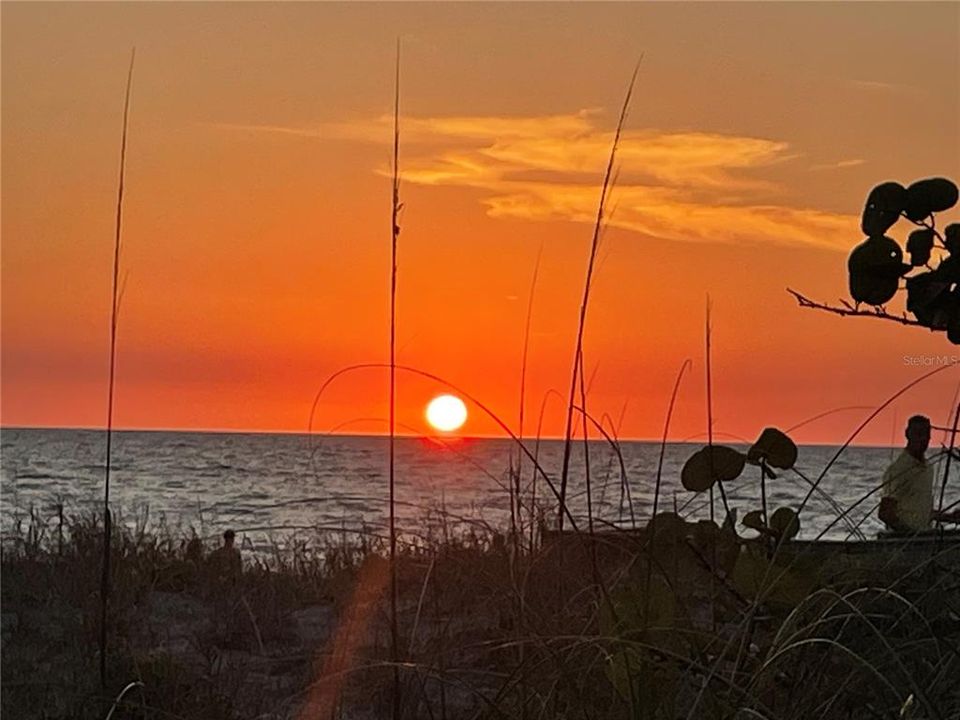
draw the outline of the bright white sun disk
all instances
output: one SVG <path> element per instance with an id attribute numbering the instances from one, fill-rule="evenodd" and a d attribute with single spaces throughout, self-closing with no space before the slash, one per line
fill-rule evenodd
<path id="1" fill-rule="evenodd" d="M 446 394 L 435 397 L 426 407 L 426 419 L 433 428 L 442 432 L 448 432 L 460 428 L 467 419 L 467 410 L 463 401 L 455 396 Z"/>

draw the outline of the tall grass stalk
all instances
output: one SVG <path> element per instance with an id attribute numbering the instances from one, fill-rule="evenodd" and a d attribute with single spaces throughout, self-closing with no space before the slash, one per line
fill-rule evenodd
<path id="1" fill-rule="evenodd" d="M 126 685 L 115 699 L 105 719 L 106 720 L 111 720 L 118 707 L 128 693 L 134 689 L 140 688 L 142 693 L 144 686 L 142 681 L 133 681 Z"/>
<path id="2" fill-rule="evenodd" d="M 104 534 L 100 600 L 100 654 L 99 671 L 101 687 L 106 688 L 107 682 L 106 664 L 107 644 L 108 603 L 110 591 L 110 557 L 111 523 L 109 506 L 111 473 L 116 354 L 116 341 L 118 322 L 119 276 L 126 155 L 129 109 L 136 48 L 132 48 L 128 70 L 124 100 L 120 150 L 116 211 L 112 279 L 109 366 L 104 483 L 103 530 Z"/>
<path id="3" fill-rule="evenodd" d="M 543 242 L 541 242 L 535 262 L 528 296 L 521 361 L 519 396 L 518 433 L 519 442 L 523 443 L 526 396 L 526 378 L 533 307 L 537 282 L 543 251 Z M 523 545 L 523 533 L 521 484 L 523 461 L 522 453 L 518 448 L 516 456 L 516 468 L 512 475 L 513 485 L 511 489 L 511 517 L 515 507 L 519 525 L 511 529 L 514 550 L 510 573 L 516 573 L 516 562 L 520 558 Z M 520 673 L 520 704 L 521 720 L 526 720 L 528 699 L 527 674 L 525 654 L 526 646 L 524 642 L 517 642 L 517 660 Z M 527 625 L 525 595 L 525 587 L 518 584 L 515 577 L 512 582 L 517 590 L 517 615 L 516 631 L 518 641 Z M 529 517 L 531 540 L 528 554 L 533 555 L 533 530 L 535 523 L 535 504 L 531 502 Z"/>
<path id="4" fill-rule="evenodd" d="M 604 225 L 608 195 L 612 186 L 614 166 L 621 135 L 629 107 L 636 79 L 643 57 L 641 57 L 633 71 L 616 128 L 603 180 L 596 218 L 594 225 L 583 294 L 580 309 L 574 356 L 572 377 L 568 396 L 563 455 L 561 472 L 558 517 L 558 529 L 562 531 L 565 511 L 566 489 L 568 478 L 572 436 L 574 406 L 578 383 L 578 373 L 582 372 L 581 359 L 584 331 L 594 268 L 601 232 Z"/>
<path id="5" fill-rule="evenodd" d="M 658 459 L 651 519 L 657 517 L 659 506 L 659 501 L 662 484 L 662 472 L 665 455 L 665 450 L 669 434 L 669 429 L 676 400 L 681 382 L 685 372 L 691 365 L 691 361 L 686 358 L 678 372 L 668 405 Z M 648 591 L 645 597 L 644 613 L 645 623 L 650 613 L 650 589 L 652 581 L 653 564 L 652 559 L 655 555 L 655 548 L 656 532 L 651 532 L 649 538 L 647 570 L 646 577 L 646 587 Z"/>
<path id="6" fill-rule="evenodd" d="M 592 564 L 596 570 L 596 544 L 593 540 L 594 530 L 594 525 L 592 495 L 592 482 L 590 466 L 590 455 L 586 400 L 586 391 L 583 370 L 583 356 L 582 349 L 578 360 L 579 368 L 579 386 L 581 411 L 581 428 L 583 444 L 586 494 L 586 501 L 588 532 L 591 538 L 591 546 Z"/>
<path id="7" fill-rule="evenodd" d="M 547 402 L 551 395 L 555 395 L 560 398 L 560 393 L 552 389 L 547 391 L 542 399 L 538 417 L 537 429 L 534 444 L 532 469 L 530 485 L 530 498 L 531 520 L 529 543 L 532 552 L 535 546 L 535 536 L 536 520 L 534 516 L 537 512 L 537 465 L 539 458 L 543 422 L 545 414 Z"/>
<path id="8" fill-rule="evenodd" d="M 712 303 L 708 294 L 706 301 L 705 330 L 705 361 L 706 383 L 707 429 L 708 446 L 712 448 L 714 435 L 712 406 L 713 402 L 712 393 Z M 722 480 L 717 482 L 726 515 L 732 517 Z M 714 522 L 714 496 L 712 486 L 709 491 L 710 519 Z M 711 467 L 711 475 L 715 475 L 712 465 L 713 461 L 712 449 L 709 455 Z"/>
<path id="9" fill-rule="evenodd" d="M 945 493 L 945 489 L 949 478 L 949 474 L 951 463 L 954 453 L 958 424 L 960 424 L 960 404 L 958 404 L 955 411 L 954 418 L 950 434 L 949 446 L 945 463 L 943 478 L 941 485 L 937 509 L 939 514 L 943 512 Z"/>
<path id="10" fill-rule="evenodd" d="M 707 429 L 710 468 L 711 476 L 715 476 L 713 464 L 714 459 L 713 448 L 712 380 L 711 315 L 711 303 L 709 295 L 707 295 L 705 313 L 705 361 L 706 383 Z M 712 628 L 716 631 L 716 571 L 710 573 L 711 588 L 710 593 L 710 611 Z M 709 519 L 711 524 L 715 524 L 715 494 L 712 484 L 709 489 Z M 712 543 L 711 560 L 714 569 L 717 565 L 717 556 L 716 543 Z M 722 480 L 718 480 L 718 483 L 722 489 Z M 726 501 L 724 496 L 724 504 L 726 508 Z"/>
<path id="11" fill-rule="evenodd" d="M 519 396 L 518 439 L 523 443 L 526 396 L 526 379 L 533 306 L 543 251 L 543 243 L 541 242 L 535 262 L 529 291 L 526 315 L 521 362 Z M 520 483 L 523 465 L 521 452 L 518 448 L 516 457 L 517 463 L 515 497 L 518 515 L 522 507 L 520 493 Z M 535 508 L 531 502 L 529 520 L 532 526 L 535 522 Z M 520 532 L 522 533 L 522 521 Z"/>
<path id="12" fill-rule="evenodd" d="M 396 397 L 396 305 L 397 281 L 397 255 L 399 232 L 399 215 L 401 208 L 399 196 L 399 117 L 401 48 L 399 37 L 396 44 L 392 180 L 391 205 L 391 261 L 390 284 L 390 331 L 389 346 L 390 360 L 389 383 L 389 507 L 390 609 L 391 656 L 393 667 L 392 717 L 399 720 L 401 709 L 399 665 L 399 644 L 397 610 L 398 598 L 396 556 L 395 473 Z"/>
<path id="13" fill-rule="evenodd" d="M 621 487 L 627 486 L 626 498 L 628 510 L 630 514 L 631 522 L 631 527 L 636 528 L 634 508 L 627 481 L 628 476 L 626 470 L 626 466 L 623 455 L 617 436 L 605 430 L 602 421 L 599 421 L 588 413 L 580 406 L 575 406 L 574 410 L 582 415 L 585 420 L 589 422 L 608 444 L 616 457 L 620 473 L 620 481 Z M 613 428 L 612 432 L 617 432 Z"/>

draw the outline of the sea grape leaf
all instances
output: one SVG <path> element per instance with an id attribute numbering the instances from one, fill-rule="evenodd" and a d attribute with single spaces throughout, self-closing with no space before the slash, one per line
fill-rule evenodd
<path id="1" fill-rule="evenodd" d="M 904 211 L 908 219 L 914 222 L 919 222 L 925 219 L 935 212 L 941 212 L 949 209 L 957 203 L 958 197 L 958 188 L 950 179 L 937 177 L 920 180 L 910 185 L 907 189 L 906 203 Z"/>
<path id="2" fill-rule="evenodd" d="M 933 229 L 925 228 L 913 231 L 909 236 L 906 247 L 907 252 L 910 256 L 910 262 L 913 267 L 918 267 L 926 265 L 929 262 L 934 245 L 935 235 Z"/>
<path id="3" fill-rule="evenodd" d="M 678 544 L 685 540 L 687 529 L 687 522 L 677 514 L 670 512 L 661 512 L 651 518 L 648 524 L 648 531 L 651 541 L 655 543 L 660 547 Z"/>
<path id="4" fill-rule="evenodd" d="M 754 510 L 745 514 L 741 522 L 746 527 L 761 532 L 767 529 L 763 519 L 762 511 L 758 510 Z"/>
<path id="5" fill-rule="evenodd" d="M 882 305 L 894 297 L 899 285 L 899 278 L 904 274 L 903 253 L 898 243 L 890 237 L 882 236 L 869 238 L 854 248 L 848 259 L 849 289 L 854 300 L 872 305 Z"/>
<path id="6" fill-rule="evenodd" d="M 955 256 L 960 255 L 960 223 L 952 223 L 944 228 L 944 245 L 949 253 Z"/>
<path id="7" fill-rule="evenodd" d="M 947 336 L 949 341 L 953 344 L 960 345 L 960 313 L 955 313 L 951 320 L 948 322 L 947 329 Z"/>
<path id="8" fill-rule="evenodd" d="M 897 182 L 885 182 L 873 188 L 867 198 L 862 216 L 861 227 L 865 235 L 869 237 L 883 236 L 887 230 L 895 224 L 906 205 L 907 199 L 907 190 Z"/>
<path id="9" fill-rule="evenodd" d="M 849 289 L 851 297 L 857 302 L 875 306 L 883 305 L 890 301 L 895 295 L 899 286 L 898 275 L 888 275 L 884 276 L 851 269 L 849 273 Z"/>
<path id="10" fill-rule="evenodd" d="M 730 508 L 726 514 L 721 528 L 725 531 L 729 530 L 735 533 L 736 522 L 737 518 L 737 508 Z"/>
<path id="11" fill-rule="evenodd" d="M 946 328 L 950 317 L 950 282 L 942 279 L 942 274 L 939 267 L 936 271 L 924 272 L 906 280 L 907 298 L 906 309 L 910 312 L 925 326 L 934 330 L 941 330 Z"/>
<path id="12" fill-rule="evenodd" d="M 763 460 L 767 465 L 777 468 L 786 470 L 792 468 L 796 462 L 798 454 L 797 446 L 786 434 L 776 428 L 768 427 L 763 430 L 759 438 L 748 451 L 746 460 L 752 464 L 760 464 Z"/>
<path id="13" fill-rule="evenodd" d="M 769 519 L 769 526 L 778 536 L 782 540 L 786 540 L 793 539 L 799 533 L 800 527 L 799 517 L 793 509 L 788 507 L 782 507 L 775 510 Z"/>
<path id="14" fill-rule="evenodd" d="M 734 480 L 742 473 L 747 457 L 742 453 L 730 447 L 719 445 L 703 447 L 693 454 L 684 465 L 681 472 L 681 482 L 686 489 L 696 492 L 702 492 L 713 486 L 717 481 L 726 482 Z"/>
<path id="15" fill-rule="evenodd" d="M 702 520 L 693 525 L 692 544 L 702 559 L 712 566 L 715 562 L 717 568 L 728 574 L 732 571 L 740 551 L 740 540 L 733 528 L 726 525 L 720 527 L 715 522 L 708 520 Z"/>
<path id="16" fill-rule="evenodd" d="M 934 272 L 938 280 L 953 285 L 960 283 L 960 254 L 952 254 L 943 258 Z"/>

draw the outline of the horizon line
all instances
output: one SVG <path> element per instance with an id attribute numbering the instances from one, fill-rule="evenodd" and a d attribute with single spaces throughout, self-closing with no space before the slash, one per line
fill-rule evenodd
<path id="1" fill-rule="evenodd" d="M 389 433 L 362 432 L 313 431 L 307 430 L 214 428 L 165 428 L 126 427 L 113 428 L 113 432 L 124 433 L 184 433 L 207 434 L 319 436 L 374 438 L 389 438 Z M 481 440 L 501 440 L 515 442 L 519 439 L 506 434 L 498 435 L 418 434 L 407 433 L 396 433 L 394 437 L 406 439 L 418 439 L 434 441 Z M 11 430 L 41 430 L 58 431 L 107 432 L 106 427 L 39 425 L 8 425 L 0 424 L 0 432 Z M 637 443 L 658 444 L 662 442 L 663 438 L 622 437 L 615 440 L 620 443 Z M 817 442 L 797 443 L 798 446 L 817 447 L 827 447 L 840 446 L 842 442 Z M 560 441 L 566 440 L 561 436 L 524 436 L 521 440 Z M 858 447 L 887 449 L 901 447 L 897 445 L 863 444 L 852 441 L 851 446 Z M 680 444 L 697 445 L 702 443 L 695 439 L 667 439 L 667 444 Z M 733 438 L 727 442 L 714 444 L 748 445 L 752 443 Z M 602 437 L 590 437 L 589 442 L 610 444 L 608 440 Z M 583 442 L 583 437 L 577 437 L 576 442 Z"/>

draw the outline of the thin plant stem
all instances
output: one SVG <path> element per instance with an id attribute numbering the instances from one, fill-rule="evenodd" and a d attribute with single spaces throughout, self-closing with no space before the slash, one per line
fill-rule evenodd
<path id="1" fill-rule="evenodd" d="M 510 541 L 516 552 L 516 540 L 518 532 L 517 515 L 519 508 L 519 503 L 517 493 L 519 486 L 519 468 L 514 466 L 514 456 L 510 454 L 507 478 L 507 488 L 509 500 L 510 520 Z"/>
<path id="2" fill-rule="evenodd" d="M 761 510 L 764 527 L 769 527 L 768 520 L 768 507 L 766 485 L 768 471 L 765 458 L 761 457 L 760 462 L 761 486 Z M 768 538 L 764 534 L 763 541 L 764 545 L 769 548 Z"/>
<path id="3" fill-rule="evenodd" d="M 904 325 L 925 327 L 922 323 L 902 315 L 893 315 L 880 308 L 864 309 L 848 305 L 844 307 L 833 306 L 813 300 L 787 287 L 787 292 L 791 294 L 797 301 L 800 307 L 824 311 L 842 316 L 854 316 L 869 317 L 891 321 Z"/>
<path id="4" fill-rule="evenodd" d="M 522 443 L 524 430 L 526 392 L 526 379 L 530 334 L 535 293 L 543 252 L 543 243 L 541 242 L 534 266 L 527 307 L 521 363 L 520 386 L 520 399 L 518 425 L 518 437 Z M 516 499 L 519 512 L 522 507 L 520 497 L 520 479 L 523 465 L 521 452 L 518 448 L 517 454 Z M 532 526 L 535 521 L 534 515 L 535 509 L 531 502 L 530 513 L 530 522 Z"/>
<path id="5" fill-rule="evenodd" d="M 665 449 L 669 433 L 669 428 L 679 389 L 684 373 L 691 365 L 691 361 L 687 358 L 680 367 L 672 392 L 666 415 L 658 462 L 651 520 L 656 517 L 658 511 L 662 480 L 662 471 L 665 454 Z M 655 550 L 655 544 L 656 532 L 654 527 L 649 537 L 649 542 L 646 581 L 646 587 L 644 621 L 645 627 L 649 616 L 650 606 L 650 588 L 652 580 L 653 558 Z"/>
<path id="6" fill-rule="evenodd" d="M 566 491 L 569 469 L 574 411 L 573 407 L 577 389 L 578 373 L 581 369 L 580 362 L 587 309 L 589 300 L 592 278 L 601 232 L 603 226 L 608 195 L 612 184 L 615 159 L 636 79 L 642 59 L 642 55 L 633 72 L 621 111 L 610 152 L 602 186 L 592 238 L 583 295 L 580 310 L 574 355 L 573 370 L 568 398 L 560 487 L 558 518 L 558 530 L 562 531 L 565 511 Z"/>
<path id="7" fill-rule="evenodd" d="M 535 546 L 535 532 L 536 520 L 533 518 L 537 511 L 536 501 L 537 497 L 536 491 L 537 487 L 537 471 L 542 430 L 547 401 L 552 394 L 560 398 L 560 394 L 555 390 L 551 389 L 543 396 L 539 413 L 537 428 L 532 456 L 531 491 L 530 505 L 531 509 L 530 546 L 532 552 Z M 523 448 L 518 448 L 521 452 Z M 520 443 L 522 446 L 522 439 Z"/>
<path id="8" fill-rule="evenodd" d="M 119 265 L 120 257 L 124 187 L 129 111 L 135 53 L 133 47 L 128 70 L 124 103 L 120 150 L 117 201 L 116 208 L 112 282 L 108 393 L 104 483 L 104 533 L 100 606 L 100 654 L 99 671 L 101 687 L 106 689 L 107 681 L 106 665 L 107 655 L 107 612 L 110 589 L 111 520 L 109 507 L 111 470 L 116 356 L 116 341 L 118 322 Z"/>
<path id="9" fill-rule="evenodd" d="M 527 306 L 521 364 L 519 399 L 518 438 L 523 441 L 526 394 L 526 376 L 532 315 L 535 293 L 543 251 L 543 243 L 541 242 L 534 266 Z M 523 531 L 522 522 L 521 479 L 523 464 L 523 456 L 518 448 L 516 457 L 517 467 L 513 477 L 515 484 L 511 506 L 512 514 L 515 500 L 517 514 L 520 519 L 520 528 L 513 531 L 514 545 L 514 561 L 519 560 Z M 518 661 L 520 669 L 520 706 L 521 720 L 526 720 L 528 699 L 527 674 L 525 655 L 526 645 L 521 642 L 518 646 Z M 517 633 L 522 633 L 527 624 L 525 599 L 523 590 L 517 593 L 518 607 Z M 532 557 L 533 549 L 533 527 L 535 523 L 535 504 L 531 502 L 529 519 L 530 525 L 531 539 L 529 551 Z"/>
<path id="10" fill-rule="evenodd" d="M 713 464 L 714 457 L 713 452 L 712 382 L 711 349 L 711 302 L 708 294 L 706 301 L 705 328 L 705 354 L 707 409 L 707 431 L 711 477 L 715 475 Z M 711 546 L 711 561 L 713 569 L 710 576 L 711 585 L 710 598 L 710 608 L 712 629 L 716 632 L 716 567 L 717 563 L 716 550 L 716 539 Z M 715 524 L 715 496 L 712 484 L 709 489 L 709 519 L 711 524 Z"/>
<path id="11" fill-rule="evenodd" d="M 401 712 L 400 682 L 399 671 L 398 598 L 396 555 L 395 468 L 396 404 L 396 304 L 397 282 L 397 255 L 399 232 L 399 215 L 401 208 L 399 195 L 399 119 L 400 82 L 400 38 L 396 44 L 393 152 L 392 176 L 390 310 L 390 336 L 389 343 L 390 361 L 389 384 L 389 501 L 390 609 L 391 653 L 393 671 L 392 720 L 399 720 Z"/>
<path id="12" fill-rule="evenodd" d="M 620 485 L 629 487 L 627 480 L 627 473 L 622 451 L 616 433 L 616 429 L 612 427 L 610 433 L 605 429 L 603 422 L 593 417 L 580 406 L 575 406 L 574 410 L 584 416 L 609 445 L 616 456 L 620 474 Z M 633 503 L 628 491 L 626 495 L 632 528 L 636 528 L 636 520 Z M 618 518 L 618 522 L 622 522 L 622 501 Z M 605 414 L 603 417 L 609 419 Z"/>
<path id="13" fill-rule="evenodd" d="M 958 426 L 960 423 L 960 404 L 958 404 L 955 413 L 952 428 L 950 432 L 950 440 L 949 447 L 946 458 L 944 472 L 939 495 L 938 506 L 938 515 L 943 512 L 946 485 L 949 479 L 949 475 L 951 463 L 954 453 L 955 443 Z"/>
<path id="14" fill-rule="evenodd" d="M 708 447 L 713 448 L 712 382 L 712 327 L 711 316 L 712 304 L 708 295 L 706 301 L 705 338 L 705 357 L 707 408 L 707 427 Z M 722 481 L 718 479 L 717 483 L 726 515 L 730 517 L 730 510 Z M 713 489 L 711 486 L 709 499 L 711 511 L 711 520 L 715 519 L 713 510 L 714 500 Z M 711 470 L 711 475 L 715 476 L 713 465 L 713 453 L 711 448 L 709 455 Z"/>
<path id="15" fill-rule="evenodd" d="M 691 361 L 687 358 L 680 367 L 672 392 L 665 419 L 664 430 L 661 443 L 655 482 L 655 488 L 652 512 L 652 517 L 655 517 L 658 511 L 662 480 L 662 472 L 665 455 L 665 449 L 669 434 L 669 428 L 676 400 L 681 382 L 685 372 L 691 365 Z"/>
<path id="16" fill-rule="evenodd" d="M 867 406 L 858 405 L 854 406 L 845 406 L 834 408 L 830 410 L 822 412 L 815 415 L 784 429 L 784 433 L 788 434 L 798 429 L 823 418 L 842 412 L 857 410 L 871 410 L 873 406 Z"/>
<path id="17" fill-rule="evenodd" d="M 580 370 L 579 377 L 580 407 L 582 408 L 581 419 L 585 468 L 586 502 L 587 508 L 588 534 L 592 537 L 594 533 L 594 521 L 592 509 L 592 487 L 590 467 L 589 439 L 586 403 L 586 393 L 583 376 L 583 357 L 582 350 L 579 359 Z M 595 543 L 591 541 L 591 548 L 594 564 L 596 563 L 596 554 Z"/>

